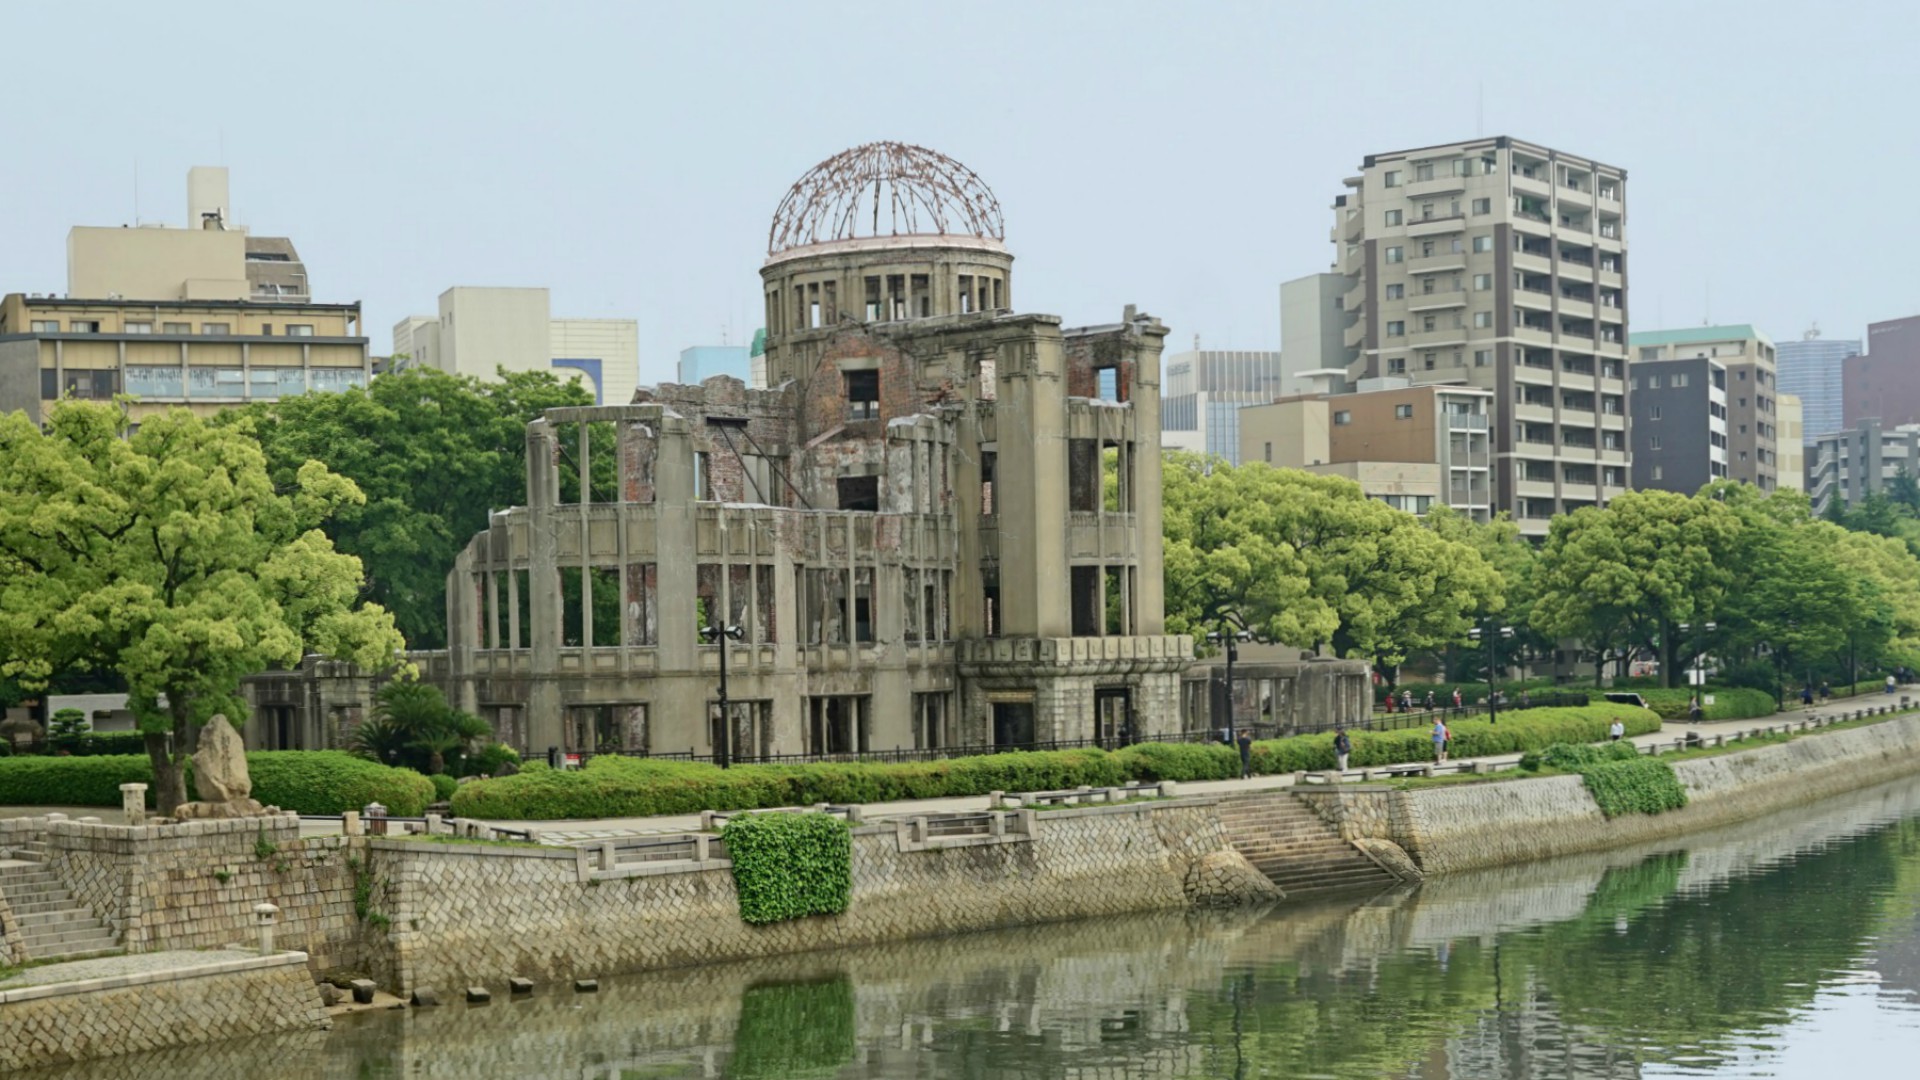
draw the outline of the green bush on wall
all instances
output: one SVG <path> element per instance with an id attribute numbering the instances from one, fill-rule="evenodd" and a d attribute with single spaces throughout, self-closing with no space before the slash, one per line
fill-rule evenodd
<path id="1" fill-rule="evenodd" d="M 839 914 L 847 909 L 851 887 L 851 828 L 846 820 L 823 813 L 775 813 L 737 816 L 728 820 L 721 833 L 731 863 L 741 918 L 749 924 L 760 925 L 811 916 Z"/>
<path id="2" fill-rule="evenodd" d="M 253 797 L 262 804 L 307 814 L 335 814 L 376 801 L 386 806 L 391 816 L 420 816 L 434 797 L 433 783 L 420 774 L 361 759 L 340 751 L 260 751 L 247 754 Z M 152 784 L 151 763 L 144 755 L 82 757 L 16 756 L 0 761 L 0 804 L 118 807 L 121 803 L 120 784 L 135 782 Z M 189 796 L 194 794 L 189 766 Z"/>
<path id="3" fill-rule="evenodd" d="M 1221 744 L 1144 743 L 1109 753 L 1094 749 L 992 754 L 928 762 L 885 764 L 738 765 L 726 771 L 705 763 L 597 756 L 582 770 L 527 769 L 516 776 L 471 782 L 457 789 L 451 810 L 460 817 L 523 820 L 545 820 L 685 814 L 705 809 L 726 810 L 889 801 L 1121 784 L 1131 781 L 1194 781 L 1238 777 L 1238 750 Z M 1614 704 L 1502 713 L 1497 724 L 1478 719 L 1453 724 L 1455 756 L 1522 752 L 1556 743 L 1602 741 L 1613 718 L 1621 719 L 1631 735 L 1659 730 L 1659 720 L 1652 712 Z M 1258 741 L 1253 746 L 1253 768 L 1262 775 L 1333 768 L 1332 733 Z M 1403 731 L 1353 731 L 1351 765 L 1360 768 L 1433 759 L 1430 731 L 1424 726 Z"/>
<path id="4" fill-rule="evenodd" d="M 1687 796 L 1670 763 L 1656 758 L 1640 757 L 1633 760 L 1603 762 L 1580 770 L 1585 785 L 1606 817 L 1610 819 L 1628 813 L 1657 814 L 1687 805 Z"/>

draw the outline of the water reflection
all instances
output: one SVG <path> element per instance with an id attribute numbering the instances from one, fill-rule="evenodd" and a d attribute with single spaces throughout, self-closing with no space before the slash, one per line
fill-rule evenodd
<path id="1" fill-rule="evenodd" d="M 37 1077 L 306 1077 L 882 1078 L 1385 1077 L 1604 1078 L 1664 1075 L 1831 1075 L 1830 1030 L 1844 1030 L 1853 1049 L 1920 1044 L 1920 784 L 1906 782 L 1657 848 L 1463 874 L 1362 904 L 1100 920 L 602 981 L 597 997 L 544 990 L 529 1000 L 347 1017 L 330 1036 L 246 1042 L 103 1062 Z M 1905 1072 L 1891 1059 L 1854 1070 L 1869 1075 Z"/>

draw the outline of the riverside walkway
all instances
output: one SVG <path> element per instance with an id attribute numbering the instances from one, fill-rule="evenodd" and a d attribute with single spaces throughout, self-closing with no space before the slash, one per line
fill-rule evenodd
<path id="1" fill-rule="evenodd" d="M 684 815 L 576 820 L 485 820 L 491 826 L 536 832 L 543 843 L 571 845 L 652 833 L 682 833 L 700 828 L 700 816 Z M 1807 710 L 1794 703 L 1789 709 L 1765 717 L 1696 723 L 1668 720 L 1662 730 L 1630 738 L 1638 747 L 1670 743 L 1691 732 L 1708 739 L 1816 717 L 1825 718 L 1850 715 L 1857 710 L 1899 704 L 1903 696 L 1880 693 L 1839 699 Z M 987 795 L 863 804 L 862 817 L 868 821 L 989 809 Z M 1180 782 L 1181 795 L 1226 795 L 1290 787 L 1295 783 L 1294 773 L 1283 773 L 1228 780 Z M 1512 753 L 1473 758 L 1457 757 L 1453 761 L 1473 761 L 1496 768 L 1516 765 L 1521 755 Z M 1911 686 L 1901 687 L 1904 696 Z"/>

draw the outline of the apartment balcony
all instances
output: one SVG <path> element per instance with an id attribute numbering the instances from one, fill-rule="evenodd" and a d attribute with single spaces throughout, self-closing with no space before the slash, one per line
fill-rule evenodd
<path id="1" fill-rule="evenodd" d="M 1618 254 L 1624 250 L 1625 242 L 1623 230 L 1616 228 L 1611 236 L 1607 235 L 1603 231 L 1596 230 L 1593 237 L 1596 248 L 1603 252 Z"/>
<path id="2" fill-rule="evenodd" d="M 1590 302 L 1562 296 L 1559 301 L 1559 311 L 1564 317 L 1591 319 L 1595 317 L 1595 306 Z"/>
<path id="3" fill-rule="evenodd" d="M 1467 291 L 1459 289 L 1429 294 L 1423 293 L 1409 297 L 1408 310 L 1413 313 L 1417 313 L 1463 307 L 1467 304 Z"/>
<path id="4" fill-rule="evenodd" d="M 1608 271 L 1604 269 L 1597 269 L 1593 274 L 1591 278 L 1597 285 L 1619 289 L 1624 287 L 1624 281 L 1622 275 L 1616 271 Z"/>
<path id="5" fill-rule="evenodd" d="M 1407 226 L 1408 236 L 1418 238 L 1464 232 L 1467 224 L 1465 216 L 1458 214 L 1410 221 Z"/>
<path id="6" fill-rule="evenodd" d="M 1489 416 L 1481 413 L 1447 413 L 1447 427 L 1453 430 L 1484 431 L 1489 429 Z"/>
<path id="7" fill-rule="evenodd" d="M 1515 270 L 1543 274 L 1551 274 L 1553 270 L 1552 261 L 1548 256 L 1533 254 L 1522 251 L 1515 251 L 1512 257 L 1512 265 Z"/>
<path id="8" fill-rule="evenodd" d="M 1554 189 L 1545 174 L 1528 177 L 1515 170 L 1510 177 L 1512 191 L 1516 193 L 1524 193 L 1550 198 Z"/>
<path id="9" fill-rule="evenodd" d="M 1341 297 L 1341 310 L 1346 313 L 1357 313 L 1363 310 L 1368 301 L 1368 288 L 1366 283 L 1356 281 Z"/>
<path id="10" fill-rule="evenodd" d="M 1554 411 L 1551 403 L 1530 403 L 1523 401 L 1515 401 L 1510 412 L 1514 420 L 1542 423 L 1552 423 L 1554 419 Z"/>
<path id="11" fill-rule="evenodd" d="M 1512 365 L 1512 371 L 1516 380 L 1539 385 L 1553 385 L 1555 381 L 1555 371 L 1550 363 L 1532 363 L 1522 360 Z"/>
<path id="12" fill-rule="evenodd" d="M 1441 195 L 1447 195 L 1464 192 L 1466 188 L 1466 178 L 1450 175 L 1429 180 L 1414 181 L 1405 186 L 1406 198 L 1412 200 Z"/>
<path id="13" fill-rule="evenodd" d="M 1552 332 L 1545 328 L 1523 325 L 1514 326 L 1513 336 L 1516 341 L 1543 346 L 1551 346 L 1554 341 Z"/>
<path id="14" fill-rule="evenodd" d="M 1558 200 L 1563 204 L 1585 208 L 1593 206 L 1594 202 L 1594 196 L 1590 189 L 1583 188 L 1579 189 L 1569 187 L 1563 183 L 1555 189 Z"/>
<path id="15" fill-rule="evenodd" d="M 1431 331 L 1416 331 L 1409 336 L 1409 346 L 1416 348 L 1440 348 L 1463 347 L 1467 344 L 1468 332 L 1463 328 L 1444 328 Z"/>
<path id="16" fill-rule="evenodd" d="M 1539 498 L 1551 500 L 1556 497 L 1556 490 L 1554 482 L 1550 480 L 1530 480 L 1522 478 L 1515 481 L 1515 495 L 1522 498 Z"/>
<path id="17" fill-rule="evenodd" d="M 1343 343 L 1349 349 L 1358 347 L 1364 343 L 1366 331 L 1366 319 L 1358 319 L 1344 330 Z"/>
<path id="18" fill-rule="evenodd" d="M 1421 274 L 1463 271 L 1466 265 L 1466 257 L 1464 253 L 1444 253 L 1436 255 L 1409 259 L 1405 264 L 1408 274 Z"/>
<path id="19" fill-rule="evenodd" d="M 1552 293 L 1548 289 L 1523 287 L 1515 288 L 1512 295 L 1516 304 L 1526 306 L 1543 312 L 1551 310 L 1553 302 Z"/>

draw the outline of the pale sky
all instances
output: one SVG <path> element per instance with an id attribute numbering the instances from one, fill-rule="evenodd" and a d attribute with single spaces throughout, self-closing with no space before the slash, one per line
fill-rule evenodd
<path id="1" fill-rule="evenodd" d="M 1329 265 L 1330 202 L 1367 153 L 1504 133 L 1626 168 L 1631 329 L 1749 321 L 1783 341 L 1817 320 L 1828 337 L 1863 337 L 1866 322 L 1920 313 L 1919 125 L 1920 5 L 1912 2 L 1318 3 L 807 2 L 803 3 L 122 3 L 13 5 L 6 20 L 10 152 L 0 157 L 0 292 L 63 291 L 68 227 L 125 223 L 140 218 L 184 225 L 185 171 L 198 163 L 230 166 L 235 217 L 258 233 L 294 238 L 322 301 L 362 301 L 375 353 L 389 350 L 391 325 L 453 285 L 549 285 L 555 315 L 637 318 L 643 382 L 669 376 L 682 346 L 747 340 L 759 323 L 759 276 L 770 215 L 789 185 L 813 164 L 848 146 L 883 138 L 924 144 L 966 162 L 994 188 L 1004 209 L 1017 309 L 1061 314 L 1070 325 L 1114 320 L 1130 302 L 1168 322 L 1171 348 L 1278 348 L 1278 282 Z"/>

